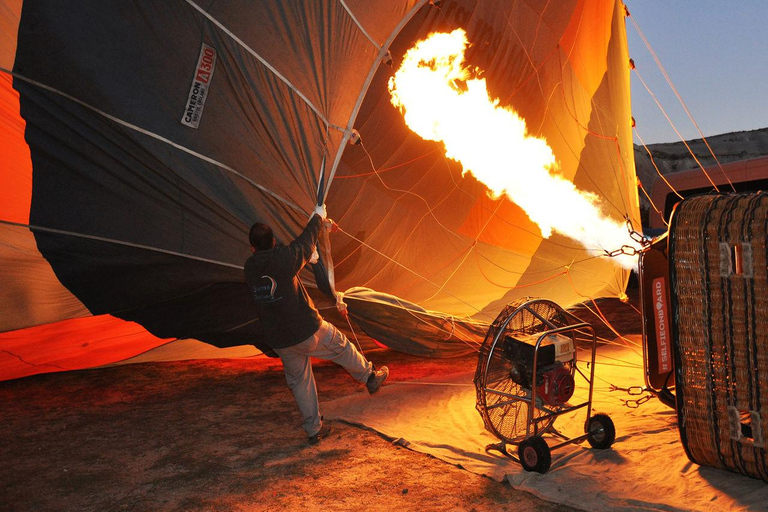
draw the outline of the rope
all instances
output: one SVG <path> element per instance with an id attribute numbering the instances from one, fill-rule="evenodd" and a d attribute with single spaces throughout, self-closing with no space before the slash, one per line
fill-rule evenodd
<path id="1" fill-rule="evenodd" d="M 399 262 L 351 234 L 345 231 L 343 228 L 339 227 L 339 232 L 344 234 L 361 245 L 381 256 L 397 266 L 410 273 L 429 284 L 439 288 L 439 285 L 422 275 Z M 478 313 L 482 313 L 482 310 L 458 297 L 448 292 L 444 292 L 458 301 L 472 309 Z"/>
<path id="2" fill-rule="evenodd" d="M 352 333 L 356 345 L 362 355 L 365 356 L 365 354 L 356 334 L 349 317 L 348 313 L 342 315 L 346 319 Z"/>
<path id="3" fill-rule="evenodd" d="M 634 130 L 636 136 L 637 136 L 646 152 L 647 152 L 652 164 L 658 175 L 677 196 L 682 200 L 684 198 L 671 184 L 664 175 L 659 169 L 652 154 L 648 148 L 646 144 L 642 138 L 639 134 L 636 128 Z"/>
<path id="4" fill-rule="evenodd" d="M 634 18 L 630 14 L 629 17 L 633 25 L 664 77 L 667 83 L 674 93 L 690 120 L 697 130 L 702 140 L 717 164 L 720 170 L 728 182 L 734 192 L 736 191 L 734 186 L 729 177 L 725 171 L 699 126 L 693 117 L 685 102 L 683 100 L 676 87 L 671 80 L 664 67 Z"/>
<path id="5" fill-rule="evenodd" d="M 662 113 L 685 146 L 691 156 L 717 192 L 721 192 L 702 164 L 693 152 L 688 143 L 680 133 L 659 101 L 650 89 L 636 68 L 633 69 L 635 73 Z"/>
<path id="6" fill-rule="evenodd" d="M 474 384 L 465 384 L 445 382 L 434 382 L 412 381 L 396 381 L 391 383 L 393 385 L 409 385 L 432 386 L 438 386 L 461 387 L 470 387 L 475 388 Z"/>
<path id="7" fill-rule="evenodd" d="M 626 179 L 627 171 L 623 165 L 623 160 L 621 157 L 621 148 L 618 140 L 618 136 L 609 136 L 590 130 L 588 126 L 584 125 L 577 116 L 571 109 L 571 105 L 566 95 L 565 87 L 561 87 L 563 103 L 567 112 L 575 123 L 580 128 L 586 133 L 596 138 L 612 142 L 617 153 L 621 173 Z M 611 201 L 607 201 L 617 212 L 621 213 L 624 217 L 628 217 L 626 199 L 622 197 L 622 209 Z M 606 197 L 599 185 L 592 177 L 590 173 L 585 169 L 585 173 L 597 191 L 604 197 Z M 569 143 L 567 146 L 575 158 L 579 159 L 580 155 L 572 149 Z M 602 118 L 599 111 L 595 109 L 597 113 L 597 120 L 602 125 Z M 561 59 L 560 64 L 561 70 L 564 64 Z M 621 188 L 618 178 L 616 178 L 620 190 Z M 570 54 L 566 61 L 570 59 Z M 631 202 L 631 198 L 626 198 Z"/>
<path id="8" fill-rule="evenodd" d="M 192 0 L 186 0 L 186 2 L 215 25 L 255 58 L 280 80 L 290 88 L 323 122 L 326 125 L 344 133 L 345 129 L 339 126 L 332 124 L 308 98 L 282 74 L 257 53 L 241 39 L 219 21 Z"/>
<path id="9" fill-rule="evenodd" d="M 210 157 L 197 152 L 158 134 L 145 129 L 116 117 L 62 91 L 4 68 L 0 66 L 1 71 L 13 77 L 14 79 L 18 79 L 47 91 L 54 93 L 75 103 L 120 125 L 153 138 L 159 141 L 169 145 L 190 155 L 213 165 L 225 171 L 229 172 L 248 183 L 258 190 L 269 195 L 300 213 L 307 214 L 304 210 L 295 204 L 263 186 L 231 167 Z"/>
<path id="10" fill-rule="evenodd" d="M 656 213 L 662 216 L 662 213 L 651 198 L 642 183 L 638 181 L 638 186 L 645 196 Z M 668 225 L 667 221 L 662 218 L 662 221 L 667 225 Z"/>
<path id="11" fill-rule="evenodd" d="M 244 266 L 192 255 L 170 250 L 125 241 L 111 238 L 52 228 L 34 225 L 13 222 L 0 219 L 0 224 L 18 227 L 26 228 L 33 231 L 69 236 L 87 239 L 146 250 L 180 257 L 203 262 L 242 270 Z"/>
<path id="12" fill-rule="evenodd" d="M 337 180 L 356 178 L 365 177 L 373 175 L 378 173 L 382 173 L 398 169 L 417 161 L 426 157 L 434 153 L 437 149 L 434 149 L 422 155 L 405 162 L 392 166 L 385 168 L 378 169 L 368 173 L 364 173 L 352 175 L 338 176 L 334 177 Z"/>
<path id="13" fill-rule="evenodd" d="M 574 292 L 580 296 L 588 299 L 594 306 L 597 309 L 598 313 L 593 312 L 585 303 L 584 307 L 601 320 L 604 324 L 607 327 L 619 338 L 623 340 L 628 347 L 633 346 L 638 347 L 637 343 L 633 342 L 622 335 L 615 329 L 605 317 L 597 305 L 593 298 L 580 293 L 577 289 L 570 273 L 570 269 L 569 267 L 567 274 L 570 283 Z"/>

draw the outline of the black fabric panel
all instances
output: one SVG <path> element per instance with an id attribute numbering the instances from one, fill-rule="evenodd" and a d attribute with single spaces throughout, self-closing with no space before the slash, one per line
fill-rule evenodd
<path id="1" fill-rule="evenodd" d="M 103 242 L 37 232 L 36 237 L 39 248 L 49 261 L 64 285 L 81 300 L 95 314 L 110 314 L 123 319 L 139 323 L 154 335 L 163 338 L 194 338 L 219 347 L 252 344 L 265 351 L 265 347 L 261 340 L 261 329 L 247 285 L 241 279 L 242 271 L 186 258 Z"/>
<path id="2" fill-rule="evenodd" d="M 33 189 L 29 224 L 204 258 L 233 265 L 242 265 L 248 255 L 247 232 L 250 221 L 255 219 L 251 190 L 213 166 L 115 122 L 62 96 L 21 80 L 16 80 L 33 166 Z M 57 11 L 69 9 L 64 3 L 28 1 L 23 6 L 15 71 L 26 77 L 40 81 L 128 121 L 155 130 L 186 130 L 179 122 L 194 63 L 203 33 L 189 8 L 175 9 L 184 3 L 167 4 L 153 14 L 124 2 L 110 22 L 89 23 L 89 12 L 97 13 L 99 2 L 78 2 L 78 16 L 67 16 Z M 222 347 L 246 344 L 261 345 L 259 324 L 241 269 L 144 248 L 35 230 L 39 250 L 50 263 L 58 279 L 94 314 L 109 314 L 141 324 L 154 335 L 165 338 L 194 338 Z M 170 29 L 188 26 L 186 42 L 195 50 L 176 59 L 161 55 L 161 40 L 151 34 L 157 23 L 142 23 L 142 16 L 177 17 Z M 182 90 L 179 106 L 164 104 L 167 90 Z M 110 77 L 88 72 L 90 67 L 104 68 L 105 53 L 110 55 Z M 142 59 L 165 62 L 163 66 L 135 67 Z M 60 59 L 58 67 L 40 59 L 40 54 Z M 108 44 L 100 51 L 90 51 L 95 44 Z M 122 97 L 119 108 L 112 101 Z M 93 82 L 83 77 L 97 76 Z"/>

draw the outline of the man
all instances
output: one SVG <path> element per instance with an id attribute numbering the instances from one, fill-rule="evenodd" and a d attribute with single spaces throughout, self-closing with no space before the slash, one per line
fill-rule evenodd
<path id="1" fill-rule="evenodd" d="M 326 219 L 325 205 L 316 207 L 313 215 L 302 233 L 287 246 L 276 245 L 271 226 L 257 222 L 250 228 L 249 239 L 254 254 L 245 262 L 245 277 L 253 295 L 267 345 L 275 351 L 282 360 L 288 386 L 292 391 L 304 419 L 303 426 L 309 437 L 310 444 L 315 444 L 330 433 L 330 426 L 323 424 L 310 357 L 330 360 L 344 367 L 355 380 L 365 384 L 369 393 L 374 395 L 381 387 L 389 372 L 385 365 L 378 370 L 331 324 L 322 319 L 298 276 L 302 268 L 309 262 L 316 262 L 316 246 L 320 227 L 331 228 L 332 222 Z M 343 302 L 339 301 L 338 306 L 343 307 Z"/>

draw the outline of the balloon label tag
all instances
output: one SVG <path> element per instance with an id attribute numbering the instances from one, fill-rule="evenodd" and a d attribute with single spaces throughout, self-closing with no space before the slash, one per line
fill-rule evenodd
<path id="1" fill-rule="evenodd" d="M 216 59 L 216 52 L 214 48 L 204 43 L 203 42 L 201 49 L 195 73 L 190 90 L 183 117 L 182 116 L 181 123 L 192 128 L 198 128 L 202 115 L 205 101 L 207 97 L 208 91 L 215 67 Z"/>

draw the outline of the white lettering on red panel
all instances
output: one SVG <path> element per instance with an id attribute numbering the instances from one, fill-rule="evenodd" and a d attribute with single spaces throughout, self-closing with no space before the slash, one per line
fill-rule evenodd
<path id="1" fill-rule="evenodd" d="M 216 59 L 216 50 L 203 42 L 201 49 L 194 78 L 193 79 L 185 109 L 184 114 L 181 120 L 181 124 L 197 129 L 202 116 L 204 104 L 207 97 L 210 84 L 215 67 Z"/>
<path id="2" fill-rule="evenodd" d="M 671 358 L 669 320 L 668 314 L 666 284 L 664 278 L 653 279 L 652 288 L 654 308 L 654 319 L 655 323 L 659 373 L 663 373 L 671 371 L 672 365 Z"/>

